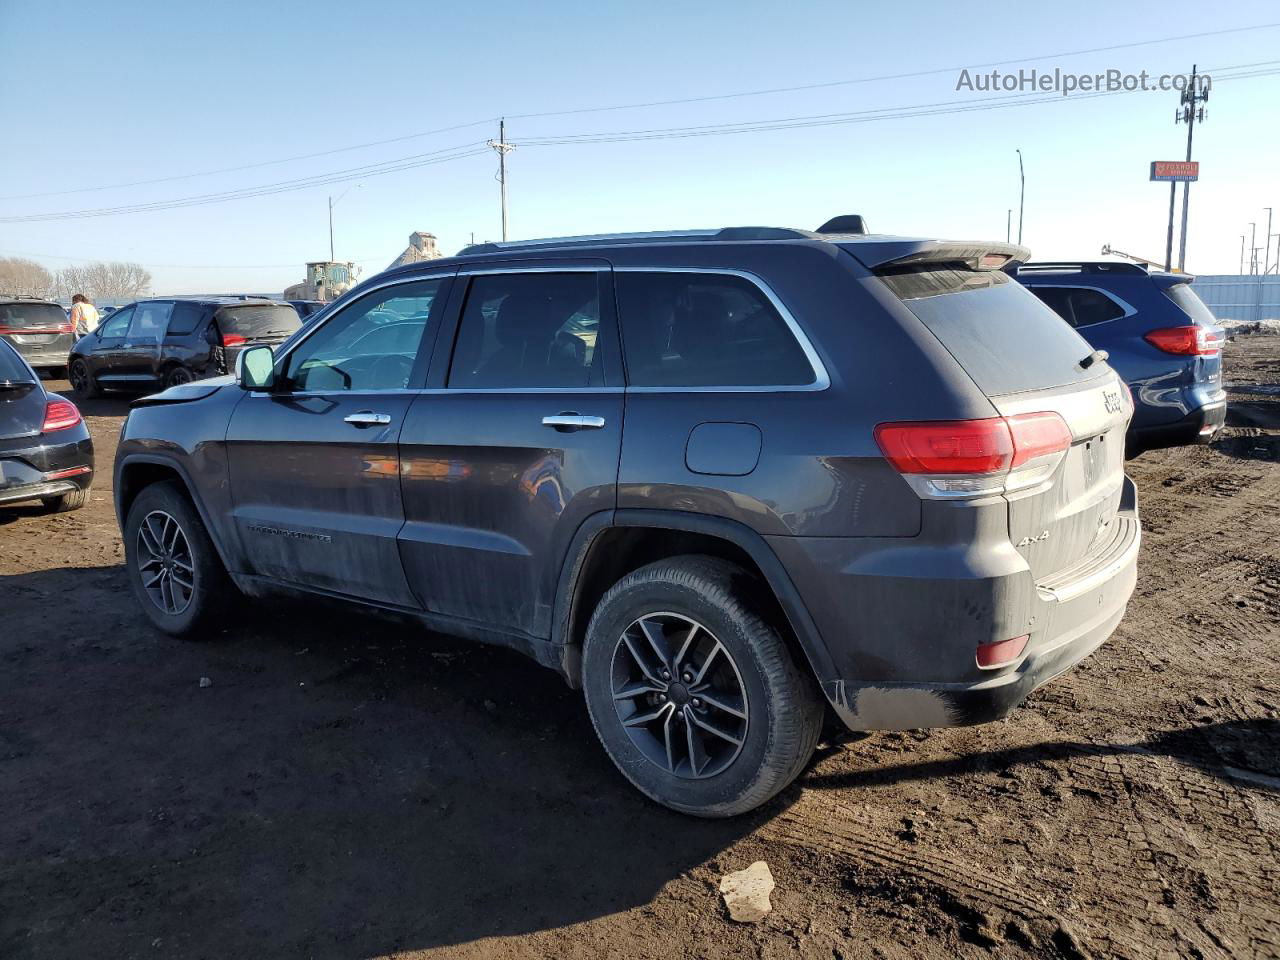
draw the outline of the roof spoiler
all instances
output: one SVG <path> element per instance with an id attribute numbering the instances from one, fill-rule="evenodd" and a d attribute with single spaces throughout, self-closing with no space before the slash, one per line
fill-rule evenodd
<path id="1" fill-rule="evenodd" d="M 1180 273 L 1165 272 L 1153 272 L 1150 276 L 1151 280 L 1163 289 L 1167 289 L 1179 284 L 1190 283 L 1196 279 L 1195 275 Z"/>
<path id="2" fill-rule="evenodd" d="M 1030 258 L 1030 249 L 1017 244 L 993 242 L 968 242 L 913 240 L 904 239 L 872 242 L 853 242 L 842 246 L 869 269 L 879 272 L 928 263 L 961 262 L 976 270 L 1000 270 L 1025 262 Z"/>

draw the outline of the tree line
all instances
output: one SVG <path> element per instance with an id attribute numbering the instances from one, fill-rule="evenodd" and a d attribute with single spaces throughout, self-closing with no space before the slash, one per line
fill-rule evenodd
<path id="1" fill-rule="evenodd" d="M 140 264 L 120 261 L 98 262 L 51 271 L 35 261 L 22 258 L 0 258 L 0 295 L 16 295 L 68 301 L 74 294 L 83 293 L 91 302 L 128 301 L 147 295 L 150 291 L 152 279 L 150 272 Z"/>

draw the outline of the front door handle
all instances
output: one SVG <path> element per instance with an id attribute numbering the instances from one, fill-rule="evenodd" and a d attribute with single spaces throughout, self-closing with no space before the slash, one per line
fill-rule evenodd
<path id="1" fill-rule="evenodd" d="M 378 413 L 370 411 L 360 411 L 348 415 L 344 418 L 344 422 L 358 426 L 386 425 L 391 423 L 391 416 L 384 413 Z"/>
<path id="2" fill-rule="evenodd" d="M 569 432 L 581 429 L 600 429 L 604 427 L 606 422 L 603 417 L 581 415 L 574 413 L 566 413 L 552 416 L 546 416 L 542 418 L 542 424 L 556 429 L 563 432 Z"/>

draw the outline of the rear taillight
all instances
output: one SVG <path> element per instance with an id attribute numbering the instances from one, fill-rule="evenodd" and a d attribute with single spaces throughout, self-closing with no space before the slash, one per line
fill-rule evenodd
<path id="1" fill-rule="evenodd" d="M 1204 356 L 1216 355 L 1221 350 L 1225 337 L 1221 328 L 1202 326 L 1181 326 L 1153 330 L 1144 335 L 1145 340 L 1162 351 L 1173 355 Z"/>
<path id="2" fill-rule="evenodd" d="M 875 440 L 886 458 L 922 496 L 952 498 L 974 497 L 1024 489 L 1039 484 L 1050 476 L 1071 444 L 1071 432 L 1060 415 L 1053 412 L 1040 412 L 976 420 L 884 423 L 875 428 Z"/>
<path id="3" fill-rule="evenodd" d="M 223 333 L 221 336 L 221 342 L 223 347 L 241 346 L 247 343 L 247 338 L 241 335 Z"/>
<path id="4" fill-rule="evenodd" d="M 27 334 L 68 334 L 74 331 L 73 325 L 69 321 L 65 321 L 52 327 L 45 328 L 27 327 L 17 328 L 6 325 L 0 323 L 0 335 Z"/>
<path id="5" fill-rule="evenodd" d="M 68 429 L 82 423 L 82 418 L 80 412 L 74 404 L 69 401 L 59 399 L 50 401 L 46 407 L 44 422 L 41 429 L 42 434 Z"/>
<path id="6" fill-rule="evenodd" d="M 57 332 L 61 334 L 69 334 L 75 331 L 71 322 L 69 320 L 57 326 Z"/>

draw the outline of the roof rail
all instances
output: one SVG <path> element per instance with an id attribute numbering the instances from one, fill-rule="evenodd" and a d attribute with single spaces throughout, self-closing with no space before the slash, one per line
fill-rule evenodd
<path id="1" fill-rule="evenodd" d="M 518 241 L 487 242 L 468 246 L 459 251 L 459 256 L 550 247 L 635 244 L 658 242 L 776 240 L 813 239 L 815 235 L 810 232 L 788 228 L 764 227 L 730 227 L 715 229 L 621 233 L 546 238 Z"/>
<path id="2" fill-rule="evenodd" d="M 1121 261 L 1033 261 L 1010 268 L 1010 272 L 1017 274 L 1060 272 L 1074 272 L 1090 274 L 1133 274 L 1148 275 L 1148 269 L 1136 263 Z"/>

